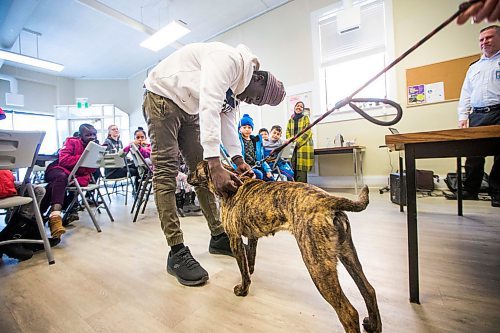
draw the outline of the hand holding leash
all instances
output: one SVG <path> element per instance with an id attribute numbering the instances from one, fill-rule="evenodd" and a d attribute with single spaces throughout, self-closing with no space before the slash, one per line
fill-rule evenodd
<path id="1" fill-rule="evenodd" d="M 212 180 L 217 194 L 218 195 L 226 199 L 237 191 L 238 187 L 242 185 L 242 182 L 235 174 L 225 170 L 222 166 L 218 157 L 208 158 L 208 163 Z"/>
<path id="2" fill-rule="evenodd" d="M 465 2 L 460 6 L 464 6 L 464 10 L 457 19 L 457 24 L 462 24 L 467 23 L 468 19 L 472 17 L 475 23 L 479 23 L 485 19 L 486 19 L 490 22 L 494 22 L 500 19 L 500 0 L 477 0 L 475 1 Z"/>

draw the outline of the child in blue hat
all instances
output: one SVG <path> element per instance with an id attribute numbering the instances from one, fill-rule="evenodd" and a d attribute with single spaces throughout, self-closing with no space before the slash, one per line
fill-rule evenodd
<path id="1" fill-rule="evenodd" d="M 272 176 L 271 169 L 267 162 L 260 162 L 265 158 L 264 151 L 263 140 L 260 134 L 258 135 L 251 135 L 254 125 L 253 119 L 248 114 L 244 114 L 239 123 L 239 130 L 240 134 L 239 136 L 242 149 L 242 155 L 246 163 L 252 167 L 255 174 L 257 179 L 262 179 L 266 181 L 270 181 L 274 180 Z"/>

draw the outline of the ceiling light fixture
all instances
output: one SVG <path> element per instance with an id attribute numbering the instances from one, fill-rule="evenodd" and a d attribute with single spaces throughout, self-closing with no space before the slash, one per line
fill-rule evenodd
<path id="1" fill-rule="evenodd" d="M 184 22 L 179 20 L 176 20 L 171 22 L 164 27 L 159 30 L 140 44 L 143 47 L 151 50 L 156 52 L 179 39 L 187 34 L 191 31 Z"/>
<path id="2" fill-rule="evenodd" d="M 36 58 L 22 54 L 21 45 L 21 33 L 18 37 L 19 41 L 19 53 L 16 53 L 4 50 L 0 50 L 0 58 L 5 60 L 15 62 L 32 66 L 40 68 L 59 72 L 65 69 L 63 65 L 45 60 L 40 59 L 38 53 L 38 39 L 42 34 L 39 32 L 34 31 L 26 28 L 22 28 L 23 31 L 32 34 L 36 36 Z"/>
<path id="3" fill-rule="evenodd" d="M 10 61 L 24 64 L 36 67 L 50 70 L 59 72 L 63 70 L 64 66 L 60 64 L 28 56 L 24 55 L 3 50 L 0 50 L 0 59 L 2 59 Z"/>

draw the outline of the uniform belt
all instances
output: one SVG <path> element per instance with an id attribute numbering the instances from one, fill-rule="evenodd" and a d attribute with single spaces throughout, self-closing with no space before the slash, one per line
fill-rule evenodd
<path id="1" fill-rule="evenodd" d="M 494 111 L 496 111 L 500 110 L 500 104 L 496 104 L 494 105 L 483 107 L 475 107 L 473 108 L 473 112 L 482 113 L 486 113 Z"/>

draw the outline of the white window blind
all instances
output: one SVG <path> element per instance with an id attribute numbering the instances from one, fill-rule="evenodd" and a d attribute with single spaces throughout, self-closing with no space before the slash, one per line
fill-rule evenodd
<path id="1" fill-rule="evenodd" d="M 383 0 L 369 1 L 361 2 L 360 11 L 361 22 L 360 28 L 341 34 L 337 31 L 337 11 L 324 16 L 319 23 L 319 32 L 321 51 L 321 67 L 326 66 L 347 60 L 353 55 L 357 55 L 357 57 L 362 54 L 384 51 L 386 43 L 384 4 Z"/>

